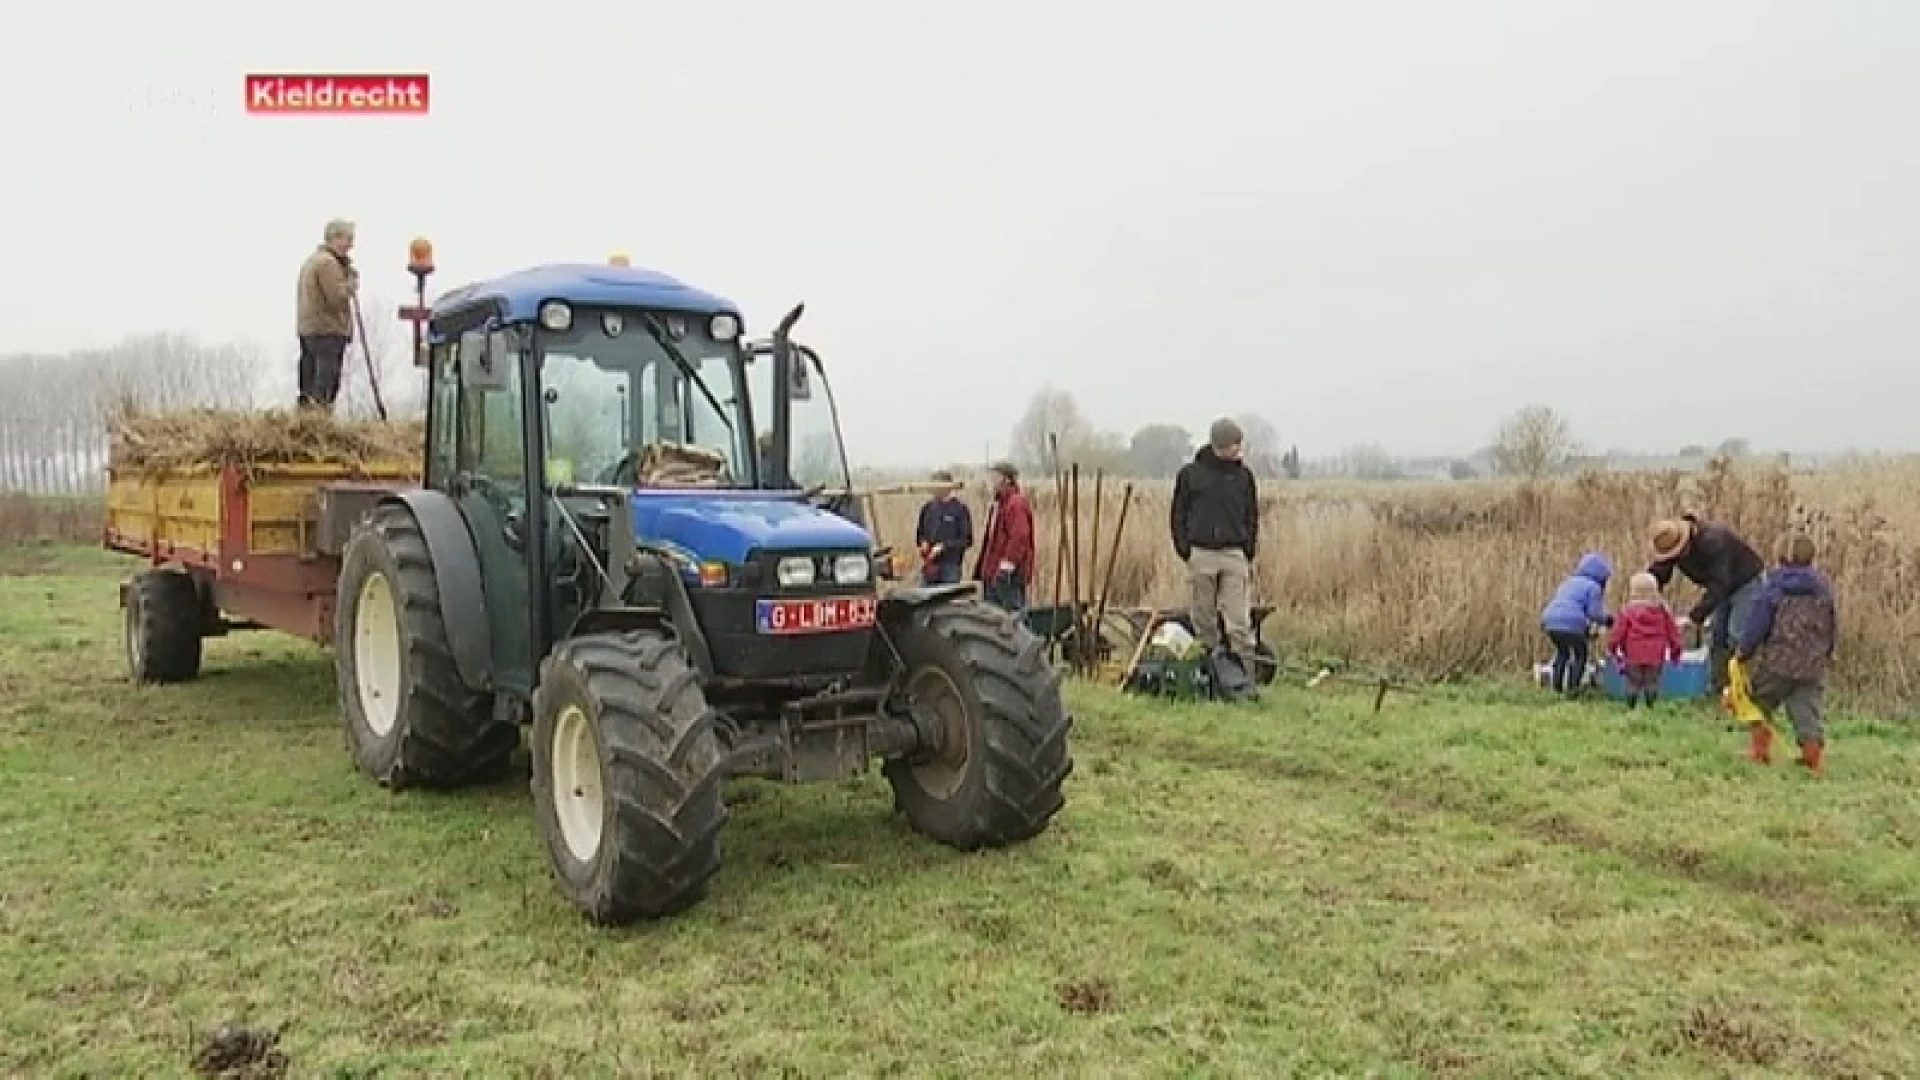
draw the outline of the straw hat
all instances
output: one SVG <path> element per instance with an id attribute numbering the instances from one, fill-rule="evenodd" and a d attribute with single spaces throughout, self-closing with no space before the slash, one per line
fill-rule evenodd
<path id="1" fill-rule="evenodd" d="M 1676 557 L 1686 549 L 1691 539 L 1691 529 L 1688 523 L 1681 520 L 1668 519 L 1655 522 L 1650 531 L 1650 543 L 1656 560 L 1664 560 Z"/>

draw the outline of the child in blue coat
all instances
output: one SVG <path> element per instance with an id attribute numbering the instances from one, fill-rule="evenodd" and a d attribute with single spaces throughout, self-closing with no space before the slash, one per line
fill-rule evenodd
<path id="1" fill-rule="evenodd" d="M 1561 583 L 1541 614 L 1541 623 L 1555 650 L 1551 671 L 1551 686 L 1557 692 L 1572 696 L 1580 690 L 1587 670 L 1589 654 L 1589 634 L 1593 627 L 1610 627 L 1613 619 L 1605 610 L 1604 593 L 1612 572 L 1608 560 L 1599 553 L 1589 552 L 1580 559 L 1574 572 Z"/>

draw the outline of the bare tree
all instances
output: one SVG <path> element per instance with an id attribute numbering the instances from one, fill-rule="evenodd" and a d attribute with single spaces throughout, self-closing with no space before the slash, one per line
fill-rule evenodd
<path id="1" fill-rule="evenodd" d="M 410 331 L 403 331 L 399 320 L 391 314 L 398 309 L 379 298 L 361 298 L 365 341 L 360 340 L 357 328 L 343 361 L 342 386 L 336 409 L 341 416 L 371 418 L 376 415 L 375 400 L 368 376 L 369 355 L 379 383 L 380 396 L 391 420 L 423 415 L 426 403 L 427 371 L 412 362 Z"/>
<path id="2" fill-rule="evenodd" d="M 1531 480 L 1540 478 L 1561 468 L 1579 450 L 1569 423 L 1549 407 L 1537 405 L 1524 408 L 1505 419 L 1495 437 L 1492 454 L 1499 473 Z"/>
<path id="3" fill-rule="evenodd" d="M 1017 463 L 1032 469 L 1047 470 L 1054 464 L 1052 453 L 1053 440 L 1057 439 L 1063 459 L 1088 442 L 1094 433 L 1091 425 L 1070 392 L 1045 386 L 1036 392 L 1012 433 L 1012 456 Z"/>
<path id="4" fill-rule="evenodd" d="M 1376 444 L 1360 444 L 1348 448 L 1338 456 L 1335 469 L 1338 474 L 1366 480 L 1388 480 L 1399 479 L 1403 474 L 1399 465 L 1384 448 Z"/>
<path id="5" fill-rule="evenodd" d="M 12 391 L 0 405 L 0 487 L 42 493 L 79 493 L 99 490 L 103 482 L 107 448 L 106 413 L 122 404 L 157 410 L 202 405 L 241 407 L 250 404 L 260 368 L 257 351 L 237 346 L 206 346 L 176 334 L 155 334 L 130 339 L 108 348 L 53 355 L 22 355 L 0 358 L 0 375 Z"/>
<path id="6" fill-rule="evenodd" d="M 1129 442 L 1128 457 L 1131 470 L 1136 476 L 1164 478 L 1173 476 L 1187 461 L 1193 450 L 1193 438 L 1185 428 L 1169 424 L 1150 424 L 1136 431 Z"/>
<path id="7" fill-rule="evenodd" d="M 1258 413 L 1245 412 L 1235 418 L 1242 430 L 1244 438 L 1244 462 L 1258 477 L 1269 479 L 1283 475 L 1282 457 L 1277 430 L 1271 422 Z"/>

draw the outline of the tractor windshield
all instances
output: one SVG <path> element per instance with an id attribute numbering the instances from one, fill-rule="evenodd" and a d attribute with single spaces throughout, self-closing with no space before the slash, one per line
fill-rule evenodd
<path id="1" fill-rule="evenodd" d="M 568 332 L 542 334 L 541 375 L 547 437 L 546 457 L 550 483 L 645 484 L 639 468 L 657 443 L 693 447 L 698 458 L 711 459 L 714 473 L 706 482 L 721 486 L 751 484 L 755 476 L 746 441 L 736 350 L 731 343 L 699 339 L 699 332 L 685 333 L 685 325 L 704 321 L 668 316 L 657 319 L 664 335 L 679 329 L 681 338 L 673 343 L 689 366 L 685 369 L 647 328 L 641 312 L 580 311 Z M 685 451 L 674 451 L 676 468 L 689 467 Z"/>

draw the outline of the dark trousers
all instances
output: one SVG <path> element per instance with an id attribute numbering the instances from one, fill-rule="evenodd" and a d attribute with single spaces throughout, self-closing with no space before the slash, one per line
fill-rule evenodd
<path id="1" fill-rule="evenodd" d="M 1628 707 L 1634 707 L 1643 702 L 1650 706 L 1658 700 L 1659 688 L 1664 669 L 1664 665 L 1645 665 L 1635 664 L 1626 666 L 1624 672 L 1628 693 Z"/>
<path id="2" fill-rule="evenodd" d="M 1008 573 L 998 575 L 984 586 L 984 600 L 1010 612 L 1021 613 L 1026 607 L 1026 586 L 1015 574 Z"/>
<path id="3" fill-rule="evenodd" d="M 332 408 L 339 392 L 343 365 L 349 338 L 344 335 L 299 335 L 300 348 L 298 373 L 299 385 L 298 405 Z"/>
<path id="4" fill-rule="evenodd" d="M 957 583 L 962 580 L 962 563 L 957 562 L 936 562 L 924 564 L 922 576 L 925 585 L 939 585 Z"/>
<path id="5" fill-rule="evenodd" d="M 1589 642 L 1586 634 L 1560 631 L 1548 631 L 1547 635 L 1555 650 L 1551 668 L 1550 686 L 1554 691 L 1570 695 L 1577 693 L 1584 681 L 1589 660 Z"/>

